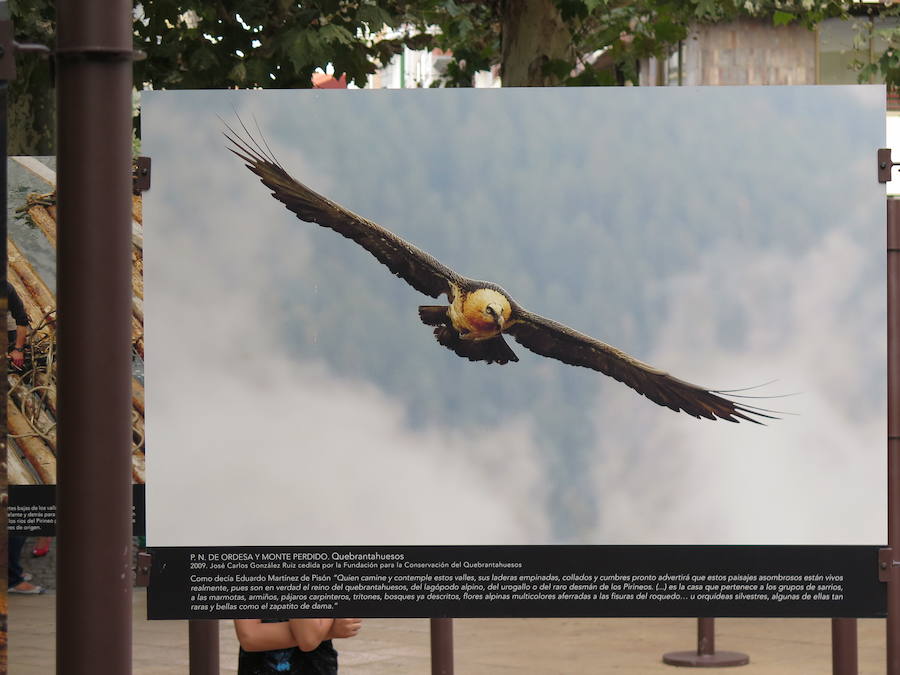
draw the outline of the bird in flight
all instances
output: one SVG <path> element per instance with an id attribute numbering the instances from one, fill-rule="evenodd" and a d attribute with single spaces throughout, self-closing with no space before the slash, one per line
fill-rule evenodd
<path id="1" fill-rule="evenodd" d="M 273 196 L 302 220 L 329 228 L 360 245 L 391 271 L 418 291 L 434 298 L 446 295 L 449 305 L 421 305 L 418 310 L 422 323 L 433 327 L 437 342 L 461 356 L 473 361 L 502 364 L 519 360 L 504 338 L 507 334 L 532 352 L 571 365 L 589 368 L 614 378 L 659 405 L 700 419 L 760 422 L 758 418 L 777 419 L 768 410 L 730 400 L 726 391 L 707 389 L 676 378 L 633 357 L 623 351 L 562 324 L 526 310 L 497 284 L 466 278 L 443 264 L 427 253 L 386 229 L 315 192 L 291 176 L 278 162 L 263 138 L 258 142 L 241 122 L 245 135 L 239 134 L 226 124 L 225 135 L 232 145 L 228 149 L 240 158 L 271 192 Z"/>

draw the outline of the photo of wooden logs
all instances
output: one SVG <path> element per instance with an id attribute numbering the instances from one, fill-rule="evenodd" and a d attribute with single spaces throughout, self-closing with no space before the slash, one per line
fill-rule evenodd
<path id="1" fill-rule="evenodd" d="M 55 279 L 43 279 L 30 251 L 21 249 L 10 234 L 7 239 L 8 279 L 24 304 L 30 326 L 25 352 L 25 367 L 20 371 L 9 365 L 7 369 L 8 469 L 9 483 L 13 485 L 55 484 L 57 448 L 56 429 L 56 308 Z M 143 342 L 143 246 L 141 196 L 136 194 L 133 199 L 132 245 L 133 289 L 131 341 L 136 368 L 132 383 L 132 447 L 122 449 L 132 455 L 132 476 L 135 483 L 144 483 L 144 391 L 142 382 Z M 11 181 L 9 196 L 10 212 L 15 211 L 19 220 L 17 227 L 34 228 L 41 233 L 49 247 L 55 250 L 57 230 L 55 196 L 56 175 L 53 169 L 40 159 L 31 157 L 14 157 L 9 160 L 48 187 L 45 194 L 30 192 L 23 200 L 17 194 Z"/>

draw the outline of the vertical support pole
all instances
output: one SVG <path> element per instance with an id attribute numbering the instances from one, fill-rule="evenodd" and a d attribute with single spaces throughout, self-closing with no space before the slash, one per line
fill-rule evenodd
<path id="1" fill-rule="evenodd" d="M 131 531 L 132 488 L 131 483 L 131 173 L 132 3 L 126 0 L 69 0 L 57 4 L 58 208 L 58 440 L 57 674 L 131 673 L 132 604 Z"/>
<path id="2" fill-rule="evenodd" d="M 832 618 L 832 649 L 833 675 L 858 675 L 858 643 L 857 620 L 853 618 Z"/>
<path id="3" fill-rule="evenodd" d="M 215 620 L 189 620 L 189 675 L 219 675 L 219 622 Z"/>
<path id="4" fill-rule="evenodd" d="M 431 645 L 431 675 L 453 675 L 454 670 L 453 649 L 453 626 L 451 618 L 431 618 L 430 623 Z"/>
<path id="5" fill-rule="evenodd" d="M 749 656 L 741 652 L 723 651 L 715 652 L 715 618 L 698 618 L 697 639 L 697 651 L 682 651 L 665 653 L 662 658 L 663 662 L 668 665 L 683 667 L 729 667 L 745 665 L 749 663 Z"/>
<path id="6" fill-rule="evenodd" d="M 3 280 L 6 281 L 7 240 L 7 103 L 8 81 L 14 78 L 14 64 L 11 44 L 3 44 L 7 36 L 11 43 L 12 31 L 8 3 L 3 0 L 0 4 L 0 22 L 9 28 L 0 28 L 0 43 L 3 47 L 3 51 L 0 55 L 0 149 L 2 149 L 2 164 L 0 168 L 0 216 L 2 224 Z M 8 579 L 8 476 L 6 455 L 7 443 L 5 432 L 0 440 L 0 522 L 0 559 L 2 566 L 2 580 Z M 8 637 L 7 604 L 4 596 L 0 610 L 0 672 L 7 673 L 8 661 Z M 8 383 L 5 375 L 6 367 L 4 362 L 4 375 L 0 387 L 0 429 L 6 430 L 6 407 L 5 403 L 8 393 Z M 5 358 L 7 345 L 6 331 L 2 330 L 0 358 Z M 3 305 L 4 316 L 8 305 Z"/>
<path id="7" fill-rule="evenodd" d="M 900 301 L 900 201 L 893 199 L 887 199 L 887 301 L 888 345 L 887 364 L 888 390 L 887 394 L 888 404 L 888 545 L 894 553 L 892 557 L 895 562 L 900 546 L 900 309 L 898 305 Z M 900 675 L 900 568 L 894 563 L 888 568 L 886 637 L 887 647 L 887 675 Z"/>
<path id="8" fill-rule="evenodd" d="M 698 656 L 709 656 L 715 654 L 715 635 L 714 618 L 698 618 L 698 645 L 697 652 Z"/>

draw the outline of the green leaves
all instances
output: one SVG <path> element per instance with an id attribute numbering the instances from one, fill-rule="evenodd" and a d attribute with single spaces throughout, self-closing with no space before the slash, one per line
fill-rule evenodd
<path id="1" fill-rule="evenodd" d="M 378 2 L 371 0 L 311 0 L 300 4 L 297 0 L 253 1 L 221 0 L 142 0 L 142 18 L 134 23 L 136 40 L 147 53 L 149 58 L 136 64 L 136 81 L 150 83 L 157 88 L 205 88 L 226 86 L 307 88 L 312 86 L 311 75 L 317 69 L 333 64 L 339 74 L 346 71 L 348 79 L 363 87 L 375 57 L 390 58 L 403 44 L 390 41 L 376 47 L 371 34 L 380 32 L 385 25 L 393 27 L 407 14 L 408 5 L 396 1 Z M 187 14 L 198 19 L 193 26 L 181 19 Z"/>
<path id="2" fill-rule="evenodd" d="M 554 77 L 562 82 L 567 80 L 573 68 L 573 64 L 568 61 L 560 59 L 547 59 L 542 64 L 542 74 L 546 77 Z"/>
<path id="3" fill-rule="evenodd" d="M 561 16 L 564 21 L 569 22 L 578 19 L 584 19 L 590 14 L 591 10 L 586 2 L 579 0 L 555 0 L 556 5 L 559 10 Z M 592 3 L 596 5 L 600 3 Z"/>
<path id="4" fill-rule="evenodd" d="M 305 67 L 318 64 L 328 58 L 328 50 L 325 45 L 327 41 L 311 30 L 303 28 L 298 28 L 288 32 L 284 39 L 279 41 L 280 50 L 289 60 L 295 71 L 302 71 Z"/>
<path id="5" fill-rule="evenodd" d="M 318 32 L 318 42 L 331 43 L 336 42 L 342 45 L 351 45 L 354 40 L 354 36 L 345 27 L 332 23 L 323 26 Z"/>
<path id="6" fill-rule="evenodd" d="M 219 57 L 215 49 L 211 43 L 207 45 L 202 45 L 191 53 L 188 59 L 188 66 L 192 69 L 203 70 L 219 68 Z"/>
<path id="7" fill-rule="evenodd" d="M 575 76 L 566 78 L 564 82 L 565 86 L 614 86 L 618 85 L 616 78 L 614 73 L 608 70 L 599 70 L 592 68 L 585 68 L 582 72 Z"/>
<path id="8" fill-rule="evenodd" d="M 668 16 L 656 21 L 654 25 L 654 32 L 656 40 L 661 43 L 667 45 L 675 44 L 686 37 L 687 31 L 687 27 L 683 23 L 679 23 L 674 17 Z"/>
<path id="9" fill-rule="evenodd" d="M 239 62 L 228 72 L 227 78 L 241 86 L 247 81 L 247 68 L 245 62 Z"/>
<path id="10" fill-rule="evenodd" d="M 702 21 L 713 21 L 722 18 L 724 8 L 722 3 L 717 0 L 696 0 L 696 5 L 694 10 L 694 14 L 696 18 Z"/>
<path id="11" fill-rule="evenodd" d="M 880 74 L 888 84 L 894 88 L 900 87 L 900 51 L 893 47 L 889 47 L 879 58 L 875 64 L 870 64 L 866 66 L 860 71 L 859 78 L 859 82 L 868 82 L 871 75 Z M 893 44 L 900 44 L 900 40 L 893 42 Z M 898 37 L 900 37 L 900 30 L 898 30 Z"/>
<path id="12" fill-rule="evenodd" d="M 776 26 L 783 26 L 788 25 L 796 19 L 795 15 L 788 12 L 785 12 L 780 10 L 776 10 L 773 15 L 773 24 Z"/>
<path id="13" fill-rule="evenodd" d="M 367 26 L 370 31 L 377 32 L 381 30 L 385 26 L 393 26 L 395 22 L 392 16 L 382 8 L 376 4 L 361 4 L 357 10 L 355 18 L 357 23 Z"/>

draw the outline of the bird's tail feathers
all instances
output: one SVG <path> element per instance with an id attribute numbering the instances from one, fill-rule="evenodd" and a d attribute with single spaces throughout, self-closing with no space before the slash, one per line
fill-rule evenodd
<path id="1" fill-rule="evenodd" d="M 505 364 L 509 362 L 518 362 L 518 358 L 501 335 L 485 340 L 462 340 L 452 327 L 441 325 L 434 329 L 434 336 L 440 344 L 453 351 L 458 355 L 467 358 L 471 361 L 483 361 L 489 363 Z"/>
<path id="2" fill-rule="evenodd" d="M 424 324 L 432 326 L 439 326 L 446 325 L 449 320 L 447 314 L 448 306 L 420 306 L 418 309 L 420 318 Z"/>

